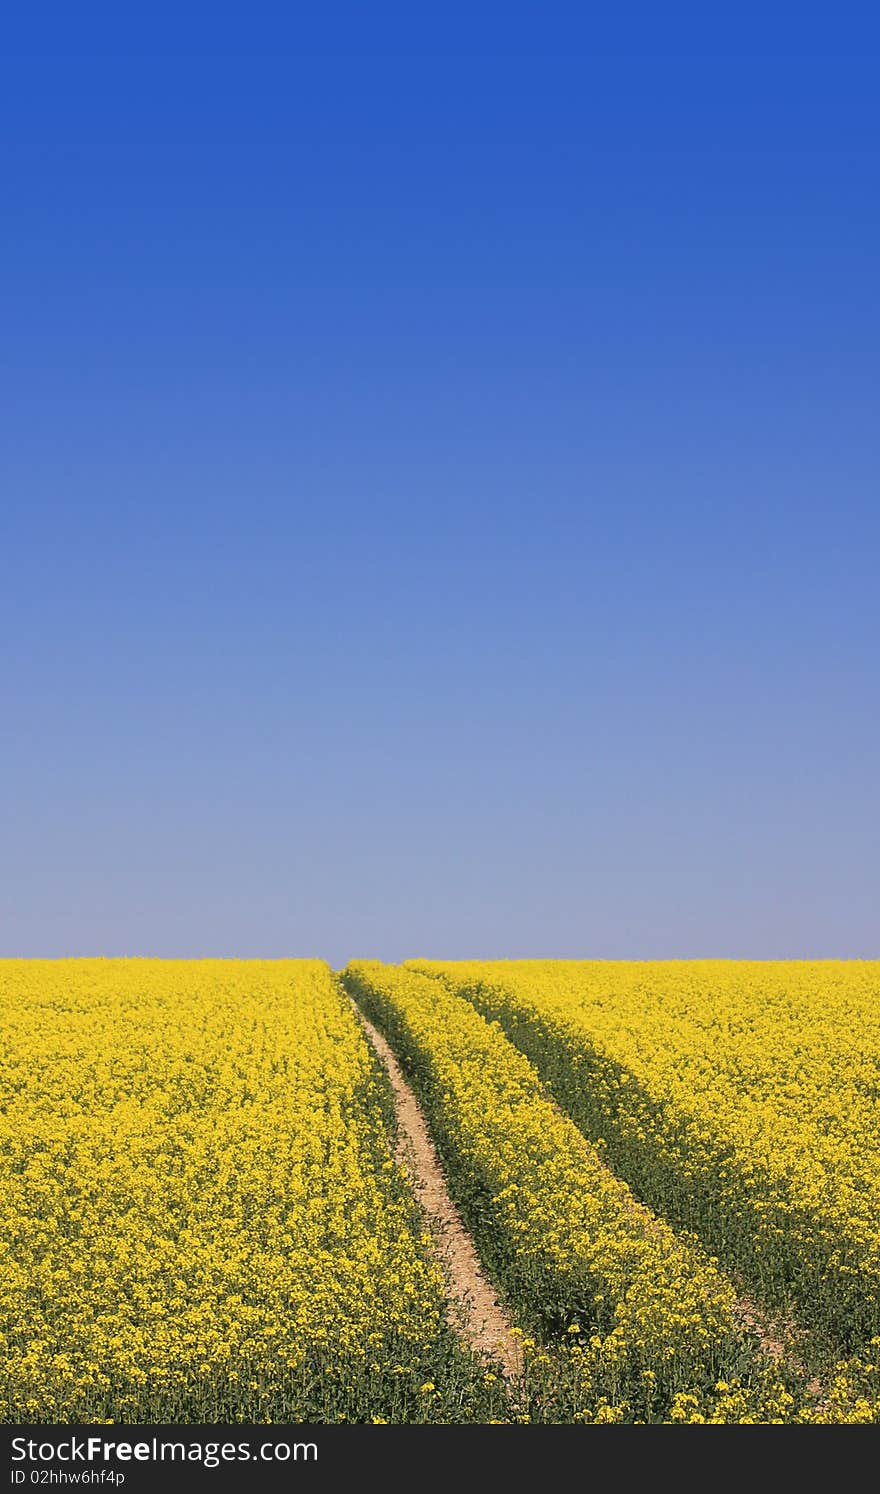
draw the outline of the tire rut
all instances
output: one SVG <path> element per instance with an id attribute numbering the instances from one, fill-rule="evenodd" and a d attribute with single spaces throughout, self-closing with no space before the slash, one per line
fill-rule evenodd
<path id="1" fill-rule="evenodd" d="M 450 1195 L 440 1161 L 419 1102 L 404 1075 L 389 1043 L 352 1000 L 347 998 L 367 1038 L 387 1072 L 392 1089 L 398 1128 L 395 1158 L 411 1180 L 418 1202 L 428 1221 L 437 1256 L 444 1268 L 453 1326 L 468 1347 L 497 1358 L 506 1378 L 515 1379 L 522 1374 L 522 1352 L 519 1338 L 512 1333 L 513 1326 L 483 1270 L 474 1243 Z"/>

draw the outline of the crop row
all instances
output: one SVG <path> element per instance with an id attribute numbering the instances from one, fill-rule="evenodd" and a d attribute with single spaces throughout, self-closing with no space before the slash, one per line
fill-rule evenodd
<path id="1" fill-rule="evenodd" d="M 346 973 L 348 988 L 367 1013 L 385 1031 L 413 1080 L 438 1143 L 456 1196 L 494 1280 L 502 1286 L 516 1316 L 536 1337 L 530 1364 L 533 1419 L 658 1421 L 669 1420 L 785 1420 L 795 1400 L 738 1319 L 735 1289 L 696 1242 L 682 1238 L 637 1201 L 572 1122 L 549 1100 L 533 1067 L 493 1025 L 439 981 L 399 967 L 354 961 Z M 547 1380 L 543 1403 L 536 1387 L 542 1366 Z"/>
<path id="2" fill-rule="evenodd" d="M 676 1226 L 693 1232 L 743 1278 L 755 1296 L 811 1331 L 814 1351 L 861 1353 L 880 1332 L 880 1022 L 876 965 L 833 963 L 668 962 L 656 963 L 525 961 L 435 966 L 530 1057 L 558 1100 L 643 1200 Z"/>

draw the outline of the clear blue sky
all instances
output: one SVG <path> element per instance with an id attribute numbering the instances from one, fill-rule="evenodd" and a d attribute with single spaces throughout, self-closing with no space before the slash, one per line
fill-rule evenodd
<path id="1" fill-rule="evenodd" d="M 73 12 L 0 66 L 0 566 L 0 954 L 374 955 L 879 956 L 880 558 L 880 128 L 876 45 L 849 25 L 799 23 L 665 32 L 656 13 L 616 37 L 505 9 L 437 13 L 432 27 L 363 7 L 332 34 L 280 35 L 235 17 L 128 36 L 119 15 L 89 35 Z"/>

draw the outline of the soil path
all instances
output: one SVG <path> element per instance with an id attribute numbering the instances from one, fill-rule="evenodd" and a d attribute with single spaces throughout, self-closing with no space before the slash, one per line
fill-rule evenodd
<path id="1" fill-rule="evenodd" d="M 800 1374 L 807 1373 L 797 1351 L 798 1331 L 793 1320 L 784 1321 L 770 1316 L 757 1302 L 742 1294 L 737 1301 L 737 1315 L 742 1326 L 756 1335 L 768 1357 Z M 823 1396 L 822 1380 L 814 1374 L 809 1379 L 806 1386 L 807 1394 L 816 1399 Z"/>
<path id="2" fill-rule="evenodd" d="M 519 1338 L 510 1336 L 512 1325 L 482 1269 L 474 1244 L 448 1191 L 438 1155 L 430 1136 L 423 1112 L 386 1039 L 352 1002 L 353 1008 L 369 1040 L 388 1073 L 393 1092 L 398 1128 L 396 1159 L 411 1178 L 419 1203 L 427 1218 L 438 1255 L 445 1269 L 453 1324 L 469 1347 L 492 1354 L 500 1363 L 506 1377 L 515 1378 L 521 1374 L 522 1360 Z"/>

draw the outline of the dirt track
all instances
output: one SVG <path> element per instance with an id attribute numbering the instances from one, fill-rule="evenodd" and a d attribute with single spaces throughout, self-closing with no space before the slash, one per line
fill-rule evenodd
<path id="1" fill-rule="evenodd" d="M 388 1073 L 393 1092 L 398 1125 L 397 1162 L 409 1173 L 420 1205 L 427 1218 L 439 1260 L 444 1265 L 451 1311 L 449 1317 L 465 1342 L 472 1348 L 492 1354 L 500 1363 L 506 1376 L 515 1377 L 521 1373 L 522 1363 L 519 1339 L 510 1335 L 512 1325 L 483 1272 L 474 1244 L 448 1191 L 441 1164 L 418 1101 L 402 1073 L 390 1045 L 353 1003 L 354 1009 L 372 1045 Z"/>

